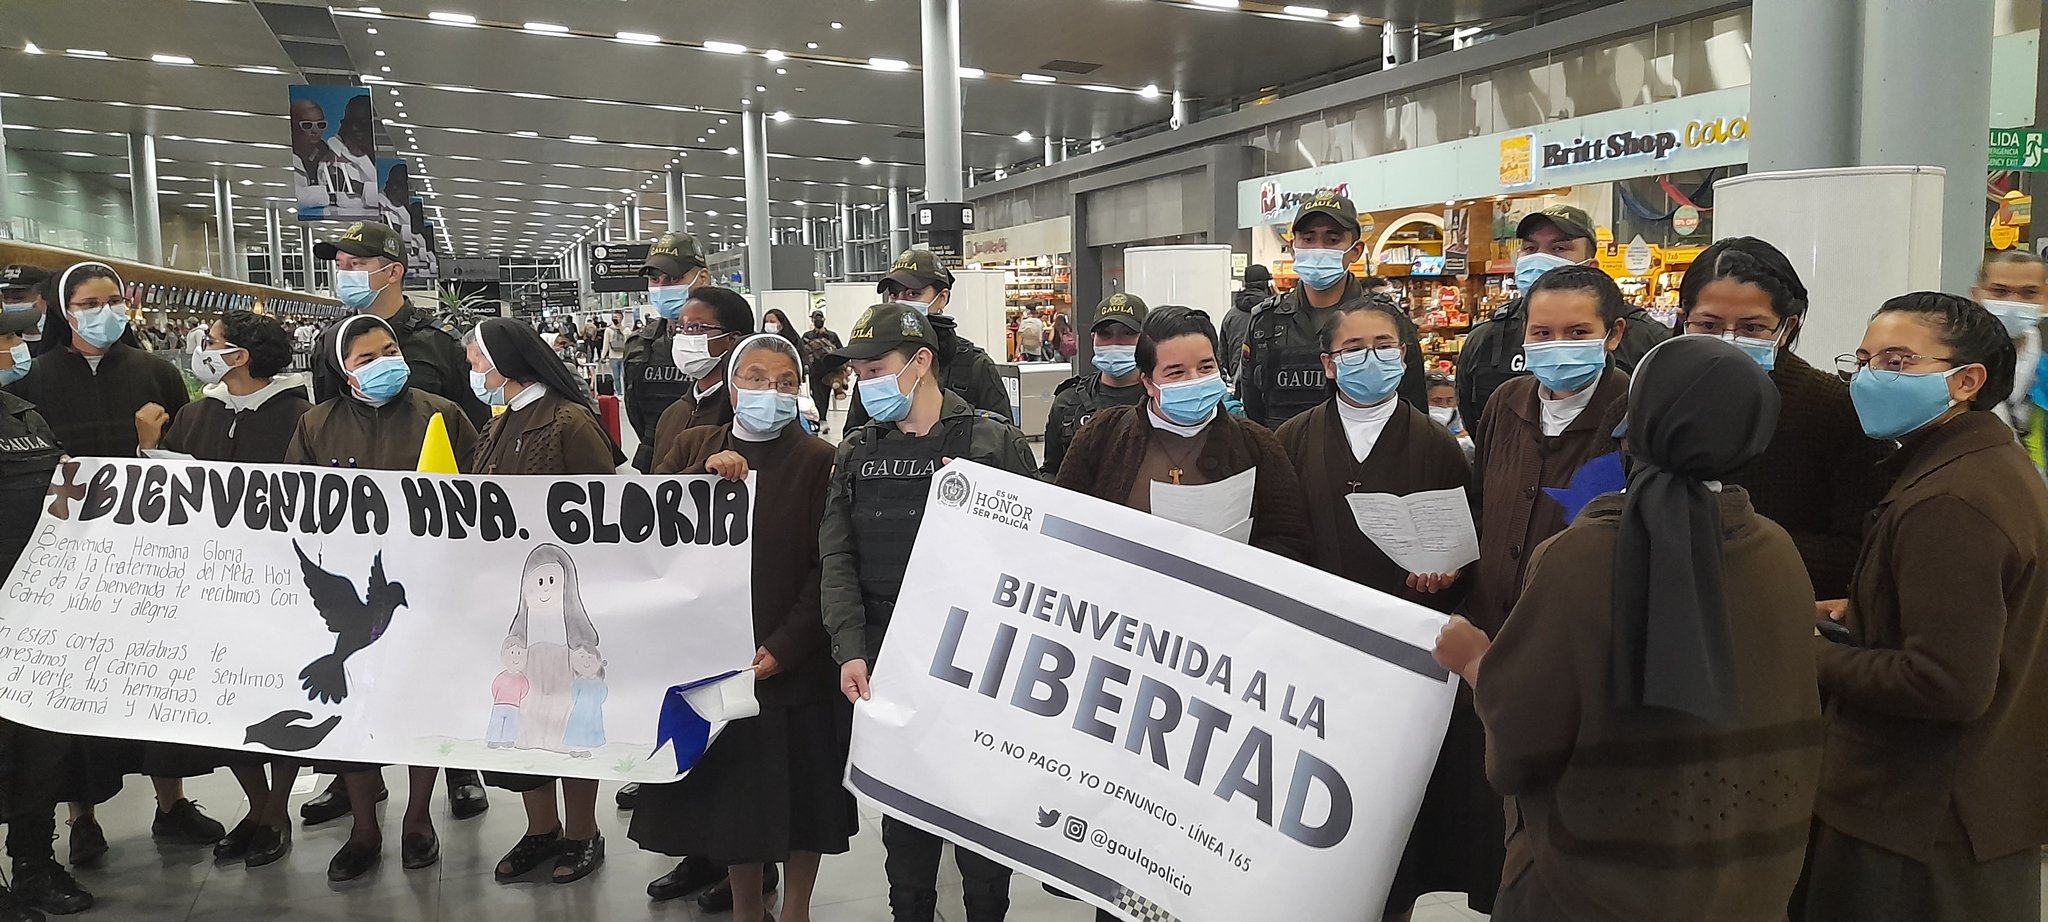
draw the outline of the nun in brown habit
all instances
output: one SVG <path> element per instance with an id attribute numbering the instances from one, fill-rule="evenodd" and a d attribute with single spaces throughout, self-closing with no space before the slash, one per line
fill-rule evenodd
<path id="1" fill-rule="evenodd" d="M 1639 367 L 1630 392 L 1626 435 L 1632 468 L 1626 492 L 1593 500 L 1569 528 L 1536 549 L 1522 597 L 1493 642 L 1469 622 L 1455 618 L 1439 639 L 1436 659 L 1469 682 L 1487 734 L 1487 776 L 1508 802 L 1508 859 L 1493 917 L 1498 922 L 1714 922 L 1783 919 L 1803 862 L 1820 767 L 1820 714 L 1814 657 L 1812 588 L 1796 546 L 1783 528 L 1756 513 L 1745 490 L 1721 483 L 1767 447 L 1779 413 L 1778 393 L 1760 367 L 1733 346 L 1710 337 L 1683 336 L 1659 345 Z"/>

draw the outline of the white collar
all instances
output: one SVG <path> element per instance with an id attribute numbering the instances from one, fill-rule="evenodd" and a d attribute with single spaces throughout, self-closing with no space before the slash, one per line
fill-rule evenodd
<path id="1" fill-rule="evenodd" d="M 693 383 L 693 394 L 694 398 L 697 402 L 701 402 L 706 397 L 719 391 L 726 385 L 722 379 L 714 384 L 709 389 L 699 390 Z"/>
<path id="2" fill-rule="evenodd" d="M 1354 406 L 1340 394 L 1335 400 L 1343 429 L 1355 460 L 1361 462 L 1369 455 L 1387 424 L 1398 408 L 1399 396 L 1390 396 L 1377 405 L 1362 407 Z"/>
<path id="3" fill-rule="evenodd" d="M 767 433 L 757 433 L 747 427 L 736 419 L 730 425 L 730 430 L 736 439 L 749 442 L 764 442 L 773 441 L 781 435 L 782 429 Z M 784 426 L 795 424 L 794 420 Z"/>
<path id="4" fill-rule="evenodd" d="M 1185 426 L 1164 418 L 1157 410 L 1155 405 L 1148 403 L 1143 412 L 1154 428 L 1185 438 L 1193 438 L 1209 425 L 1217 417 L 1217 410 L 1214 409 L 1200 421 L 1192 425 Z"/>
<path id="5" fill-rule="evenodd" d="M 536 382 L 526 385 L 518 394 L 508 399 L 507 404 L 508 411 L 522 409 L 532 404 L 548 393 L 548 388 L 544 383 Z"/>
<path id="6" fill-rule="evenodd" d="M 1575 421 L 1588 406 L 1600 383 L 1597 377 L 1594 382 L 1573 395 L 1555 399 L 1543 397 L 1539 384 L 1539 400 L 1542 419 L 1541 423 L 1545 437 L 1557 437 Z"/>
<path id="7" fill-rule="evenodd" d="M 223 382 L 210 385 L 202 390 L 205 397 L 217 400 L 234 412 L 252 411 L 258 409 L 271 398 L 288 390 L 305 387 L 306 375 L 298 373 L 286 373 L 274 376 L 262 389 L 245 396 L 238 396 L 231 393 Z"/>

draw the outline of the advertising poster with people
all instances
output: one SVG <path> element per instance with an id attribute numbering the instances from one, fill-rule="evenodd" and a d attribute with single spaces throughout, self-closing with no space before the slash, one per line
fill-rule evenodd
<path id="1" fill-rule="evenodd" d="M 408 275 L 415 280 L 431 276 L 433 261 L 428 249 L 429 242 L 424 232 L 424 204 L 411 188 L 408 164 L 401 158 L 389 157 L 375 160 L 381 199 L 381 211 L 377 219 L 399 230 L 405 243 L 408 256 Z"/>
<path id="2" fill-rule="evenodd" d="M 608 780 L 671 781 L 721 721 L 751 715 L 751 482 L 702 477 L 483 477 L 182 461 L 82 459 L 58 467 L 40 522 L 0 595 L 0 718 L 65 733 L 199 745 L 315 760 L 436 765 Z M 691 714 L 697 731 L 680 760 L 661 746 Z"/>
<path id="3" fill-rule="evenodd" d="M 359 220 L 381 218 L 383 201 L 379 188 L 374 139 L 374 112 L 371 88 L 342 85 L 294 85 L 289 87 L 289 135 L 293 158 L 293 177 L 298 220 Z"/>
<path id="4" fill-rule="evenodd" d="M 857 706 L 847 786 L 885 813 L 1031 874 L 1127 919 L 1226 922 L 1249 919 L 1341 919 L 1383 904 L 1447 726 L 1456 682 L 1431 656 L 1443 615 L 1221 537 L 988 467 L 956 461 L 939 472 L 866 701 Z"/>

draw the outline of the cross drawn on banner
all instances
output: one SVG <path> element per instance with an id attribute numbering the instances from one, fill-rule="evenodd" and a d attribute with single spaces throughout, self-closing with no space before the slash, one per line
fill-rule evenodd
<path id="1" fill-rule="evenodd" d="M 87 487 L 75 481 L 81 464 L 76 461 L 66 461 L 57 468 L 61 477 L 61 482 L 53 482 L 47 493 L 52 499 L 48 510 L 51 515 L 61 520 L 70 520 L 70 503 L 75 500 L 81 503 L 87 494 Z"/>

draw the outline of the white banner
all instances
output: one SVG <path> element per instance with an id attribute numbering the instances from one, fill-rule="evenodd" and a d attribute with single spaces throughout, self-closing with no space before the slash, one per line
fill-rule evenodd
<path id="1" fill-rule="evenodd" d="M 657 717 L 670 687 L 745 668 L 754 653 L 750 601 L 752 484 L 703 477 L 490 477 L 192 462 L 83 459 L 59 467 L 41 521 L 0 595 L 0 717 L 56 731 L 291 754 L 306 759 L 454 766 L 610 780 L 672 781 L 678 763 L 665 751 L 655 759 Z"/>
<path id="2" fill-rule="evenodd" d="M 1141 513 L 991 468 L 955 461 L 938 476 L 872 684 L 873 698 L 857 709 L 848 787 L 892 816 L 976 849 L 1132 920 L 1363 919 L 1378 916 L 1447 726 L 1455 682 L 1430 656 L 1443 616 L 1292 562 Z"/>

